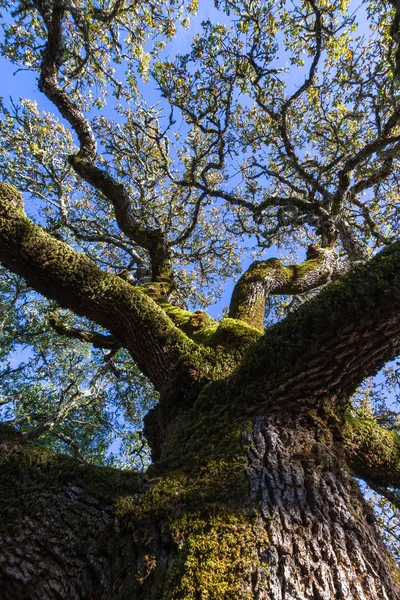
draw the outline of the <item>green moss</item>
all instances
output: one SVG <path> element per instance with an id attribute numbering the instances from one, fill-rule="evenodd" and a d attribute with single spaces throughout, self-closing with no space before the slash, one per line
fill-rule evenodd
<path id="1" fill-rule="evenodd" d="M 143 582 L 145 600 L 185 600 L 202 598 L 210 600 L 230 600 L 234 598 L 251 599 L 249 593 L 252 572 L 257 568 L 263 570 L 258 557 L 268 544 L 264 528 L 258 522 L 254 512 L 250 510 L 248 489 L 246 448 L 242 444 L 244 421 L 234 423 L 228 414 L 222 430 L 216 425 L 215 414 L 205 415 L 200 420 L 194 416 L 198 423 L 198 431 L 188 432 L 186 440 L 181 438 L 185 424 L 181 420 L 176 433 L 177 448 L 170 447 L 168 459 L 158 466 L 158 471 L 168 467 L 168 471 L 160 477 L 155 477 L 149 490 L 141 496 L 121 496 L 117 502 L 117 514 L 132 531 L 137 542 L 143 546 L 143 551 L 150 556 L 153 542 L 151 524 L 157 523 L 163 537 L 170 547 L 168 564 L 154 565 L 154 573 L 149 574 Z M 196 406 L 191 411 L 199 417 L 200 406 Z M 153 578 L 163 582 L 159 587 Z M 186 414 L 186 426 L 190 425 Z"/>
<path id="2" fill-rule="evenodd" d="M 134 356 L 143 371 L 150 376 L 155 384 L 160 387 L 164 384 L 167 377 L 168 363 L 172 364 L 186 351 L 190 352 L 193 348 L 194 344 L 183 332 L 173 326 L 163 310 L 159 307 L 147 296 L 118 277 L 104 272 L 82 254 L 75 251 L 66 244 L 54 238 L 21 213 L 13 203 L 0 195 L 0 236 L 1 258 L 3 262 L 27 280 L 37 291 L 79 314 L 91 319 L 112 332 Z M 150 371 L 153 363 L 151 359 L 157 351 L 165 357 L 164 372 L 159 363 Z"/>
<path id="3" fill-rule="evenodd" d="M 332 344 L 332 332 L 336 332 L 336 338 L 343 334 L 343 340 L 349 339 L 351 331 L 360 331 L 365 327 L 370 331 L 379 326 L 380 319 L 386 320 L 400 301 L 400 242 L 396 242 L 383 252 L 378 254 L 366 264 L 358 266 L 350 272 L 327 285 L 316 297 L 303 304 L 279 323 L 269 328 L 259 342 L 254 345 L 246 355 L 239 368 L 238 386 L 248 382 L 249 396 L 260 393 L 253 388 L 253 382 L 260 389 L 260 381 L 268 375 L 268 382 L 271 387 L 289 375 L 293 377 L 298 373 L 305 373 L 306 365 L 313 359 L 320 360 L 324 345 Z M 332 362 L 338 360 L 332 356 Z"/>
<path id="4" fill-rule="evenodd" d="M 31 510 L 36 511 L 38 499 L 43 491 L 59 490 L 60 486 L 71 484 L 78 486 L 86 493 L 110 499 L 119 495 L 140 488 L 143 479 L 138 475 L 131 472 L 121 471 L 114 469 L 78 463 L 72 458 L 56 454 L 41 447 L 23 443 L 20 436 L 10 438 L 8 434 L 0 431 L 0 444 L 6 442 L 9 451 L 0 453 L 0 510 L 3 515 L 5 524 L 9 520 L 11 524 L 13 519 L 24 516 L 28 516 Z"/>
<path id="5" fill-rule="evenodd" d="M 234 288 L 229 311 L 229 316 L 243 321 L 260 331 L 264 331 L 265 301 L 266 295 L 269 290 L 269 279 L 274 283 L 270 293 L 288 294 L 294 293 L 302 281 L 309 274 L 323 266 L 326 259 L 326 253 L 331 251 L 328 249 L 318 249 L 316 258 L 311 258 L 298 265 L 284 266 L 280 260 L 273 258 L 263 261 L 255 261 L 239 280 Z"/>
<path id="6" fill-rule="evenodd" d="M 140 590 L 135 597 L 151 600 L 177 600 L 250 598 L 251 574 L 257 569 L 258 575 L 264 570 L 259 558 L 268 543 L 263 525 L 258 523 L 256 511 L 250 507 L 247 452 L 243 435 L 251 423 L 241 415 L 240 399 L 228 382 L 222 380 L 204 385 L 191 407 L 172 418 L 168 415 L 168 434 L 164 443 L 162 459 L 149 470 L 150 485 L 145 494 L 121 494 L 117 501 L 117 513 L 124 525 L 132 531 L 135 541 L 142 549 L 143 555 L 149 557 L 151 569 L 147 570 L 145 563 Z M 155 564 L 150 558 L 156 555 L 152 548 L 158 535 L 168 547 L 168 563 L 161 561 Z"/>
<path id="7" fill-rule="evenodd" d="M 397 432 L 388 430 L 377 425 L 376 421 L 372 419 L 361 419 L 350 416 L 346 416 L 342 432 L 345 447 L 347 453 L 352 459 L 354 464 L 373 479 L 375 475 L 380 478 L 385 476 L 386 473 L 393 478 L 396 474 L 400 475 L 400 437 Z"/>
<path id="8" fill-rule="evenodd" d="M 24 203 L 23 198 L 19 191 L 13 186 L 4 182 L 0 182 L 0 202 L 11 203 L 15 207 L 21 209 L 22 212 L 24 212 Z"/>
<path id="9" fill-rule="evenodd" d="M 259 332 L 250 327 L 246 323 L 227 318 L 218 323 L 204 311 L 191 312 L 169 304 L 159 292 L 158 287 L 150 284 L 143 289 L 169 317 L 174 324 L 190 339 L 207 348 L 217 349 L 230 351 L 232 349 L 239 350 L 243 342 L 243 351 L 260 336 Z M 218 356 L 207 353 L 197 351 L 195 360 L 188 355 L 182 359 L 188 363 L 198 363 L 198 357 L 200 353 L 212 362 L 205 367 L 206 375 L 210 377 L 210 364 L 219 360 L 224 363 L 224 358 L 221 351 Z M 221 370 L 227 375 L 226 366 L 221 365 Z"/>
<path id="10" fill-rule="evenodd" d="M 171 370 L 168 384 L 164 390 L 161 401 L 163 414 L 169 413 L 169 420 L 180 410 L 189 408 L 195 402 L 203 388 L 212 382 L 223 380 L 230 376 L 238 366 L 249 348 L 261 337 L 261 333 L 244 322 L 228 318 L 210 327 L 200 328 L 195 334 L 191 328 L 191 337 L 199 344 L 194 344 L 191 350 L 182 355 Z M 206 314 L 188 313 L 190 320 L 197 319 L 201 321 L 209 319 Z M 187 331 L 189 327 L 181 324 L 182 328 Z M 176 310 L 176 314 L 187 311 Z"/>
<path id="11" fill-rule="evenodd" d="M 247 323 L 238 319 L 226 318 L 220 322 L 214 334 L 212 342 L 214 346 L 222 346 L 227 350 L 233 352 L 238 352 L 241 358 L 247 350 L 262 336 L 261 332 Z"/>
<path id="12" fill-rule="evenodd" d="M 167 580 L 164 598 L 192 600 L 219 600 L 237 598 L 252 600 L 254 596 L 251 587 L 251 575 L 259 565 L 258 555 L 260 548 L 265 548 L 268 543 L 265 531 L 247 516 L 214 506 L 210 508 L 206 517 L 200 513 L 188 513 L 171 523 L 171 530 L 173 541 L 180 550 L 179 555 L 172 564 Z"/>
<path id="13" fill-rule="evenodd" d="M 343 442 L 348 461 L 358 477 L 364 477 L 384 486 L 389 485 L 400 478 L 400 436 L 397 432 L 388 430 L 380 426 L 372 419 L 362 419 L 347 415 L 342 430 Z M 395 581 L 400 585 L 400 569 L 392 555 L 388 553 L 387 558 L 391 573 Z"/>
<path id="14" fill-rule="evenodd" d="M 217 322 L 213 319 L 204 311 L 199 310 L 191 312 L 170 304 L 166 300 L 162 284 L 158 280 L 140 288 L 160 306 L 175 325 L 191 339 L 203 346 L 214 349 L 218 348 L 226 350 L 232 357 L 232 353 L 238 354 L 237 358 L 241 358 L 250 345 L 256 341 L 261 335 L 260 331 L 247 323 L 238 319 L 226 318 L 219 322 Z M 224 365 L 223 370 L 227 375 L 226 365 Z"/>
<path id="15" fill-rule="evenodd" d="M 265 276 L 273 271 L 282 270 L 282 263 L 276 259 L 270 259 L 267 261 L 255 261 L 245 273 L 241 277 L 234 288 L 229 309 L 229 317 L 241 320 L 247 323 L 260 331 L 264 331 L 265 302 L 266 292 L 264 286 Z"/>

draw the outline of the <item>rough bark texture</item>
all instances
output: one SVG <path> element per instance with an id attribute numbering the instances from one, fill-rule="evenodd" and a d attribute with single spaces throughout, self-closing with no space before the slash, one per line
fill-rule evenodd
<path id="1" fill-rule="evenodd" d="M 20 522 L 12 531 L 2 531 L 0 538 L 1 547 L 0 556 L 0 595 L 3 600 L 14 600 L 18 598 L 49 600 L 57 598 L 73 599 L 84 598 L 112 598 L 112 589 L 110 560 L 106 553 L 101 551 L 107 535 L 114 535 L 113 529 L 114 519 L 112 506 L 108 507 L 94 497 L 83 498 L 83 489 L 77 486 L 66 485 L 54 492 L 45 492 L 37 499 L 37 506 L 42 505 L 42 509 L 31 516 L 23 516 Z"/>
<path id="2" fill-rule="evenodd" d="M 0 500 L 1 514 L 0 541 L 0 600 L 91 600 L 109 600 L 122 597 L 130 575 L 124 565 L 124 560 L 135 552 L 132 539 L 128 540 L 120 528 L 110 493 L 113 486 L 121 493 L 140 491 L 140 480 L 134 476 L 122 477 L 111 470 L 102 471 L 96 468 L 89 468 L 22 442 L 22 437 L 11 438 L 2 430 L 0 442 Z"/>
<path id="3" fill-rule="evenodd" d="M 0 596 L 2 600 L 129 600 L 204 600 L 398 600 L 400 596 L 395 566 L 377 537 L 373 518 L 348 470 L 341 442 L 334 439 L 324 420 L 314 415 L 296 418 L 258 417 L 243 428 L 236 449 L 240 449 L 241 459 L 235 458 L 232 445 L 224 458 L 202 460 L 189 472 L 172 470 L 144 484 L 128 474 L 121 477 L 112 471 L 89 470 L 52 454 L 21 443 L 19 439 L 2 438 L 0 460 L 2 526 L 0 532 Z"/>
<path id="4" fill-rule="evenodd" d="M 400 591 L 388 566 L 387 553 L 377 539 L 372 516 L 362 498 L 357 485 L 351 478 L 340 448 L 336 448 L 322 423 L 320 431 L 297 421 L 279 423 L 279 419 L 257 418 L 250 439 L 250 470 L 252 501 L 260 507 L 271 546 L 265 549 L 264 559 L 269 566 L 269 588 L 258 596 L 269 600 L 330 600 L 334 599 L 353 600 L 393 600 L 400 597 Z"/>

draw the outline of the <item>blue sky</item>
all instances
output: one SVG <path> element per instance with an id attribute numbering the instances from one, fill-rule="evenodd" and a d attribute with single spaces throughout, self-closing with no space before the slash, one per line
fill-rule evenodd
<path id="1" fill-rule="evenodd" d="M 38 89 L 37 82 L 37 74 L 24 70 L 19 70 L 6 59 L 0 57 L 0 71 L 2 75 L 0 83 L 0 95 L 7 103 L 10 96 L 16 100 L 20 98 L 28 98 L 36 101 L 41 109 L 60 117 L 57 110 Z M 164 57 L 172 59 L 175 53 L 186 53 L 190 48 L 190 42 L 194 35 L 201 30 L 201 21 L 210 19 L 214 22 L 228 22 L 228 17 L 214 8 L 214 3 L 209 0 L 200 0 L 199 5 L 198 15 L 192 18 L 190 29 L 187 31 L 181 28 L 174 39 L 168 43 L 164 53 Z M 213 316 L 218 316 L 229 301 L 233 283 L 231 279 L 225 286 L 223 295 L 220 301 L 209 309 Z M 141 89 L 149 105 L 156 103 L 161 98 L 153 82 L 150 80 L 148 84 L 141 84 Z M 367 33 L 367 26 L 363 13 L 359 8 L 358 2 L 352 1 L 353 10 L 357 8 L 360 25 L 357 33 Z M 303 81 L 304 73 L 299 69 L 298 74 L 292 69 L 290 73 L 290 87 L 296 88 Z M 114 100 L 111 96 L 109 105 L 101 112 L 111 118 L 119 118 L 112 110 Z M 252 261 L 249 251 L 243 258 L 243 271 L 247 268 Z M 265 258 L 278 255 L 280 250 L 272 246 L 265 255 Z M 304 251 L 300 251 L 300 260 L 304 259 Z"/>
<path id="2" fill-rule="evenodd" d="M 16 102 L 21 98 L 28 98 L 37 102 L 40 109 L 55 115 L 59 119 L 63 121 L 56 108 L 38 89 L 37 74 L 27 70 L 19 69 L 7 59 L 0 57 L 0 71 L 1 75 L 0 86 L 0 95 L 8 105 L 10 97 Z M 166 58 L 172 59 L 175 54 L 189 52 L 191 40 L 195 34 L 201 31 L 201 21 L 209 19 L 217 23 L 224 21 L 225 15 L 215 9 L 212 2 L 200 2 L 199 10 L 197 16 L 193 17 L 189 30 L 179 29 L 175 38 L 168 43 L 163 55 Z M 232 279 L 227 281 L 220 301 L 208 309 L 214 318 L 220 316 L 224 307 L 228 306 L 234 283 Z M 160 95 L 154 84 L 150 79 L 149 83 L 140 85 L 140 89 L 149 106 L 160 100 Z M 112 109 L 114 98 L 110 96 L 108 105 L 100 112 L 108 117 L 116 120 L 118 116 Z M 251 264 L 252 260 L 250 254 L 243 256 L 243 271 Z M 271 256 L 275 254 L 272 249 L 267 255 Z M 28 212 L 31 207 L 27 205 Z"/>

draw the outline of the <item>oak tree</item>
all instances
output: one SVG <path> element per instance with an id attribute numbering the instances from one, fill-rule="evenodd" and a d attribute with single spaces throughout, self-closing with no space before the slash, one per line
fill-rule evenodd
<path id="1" fill-rule="evenodd" d="M 196 21 L 197 2 L 161 1 L 2 0 L 3 24 L 2 54 L 38 86 L 37 100 L 4 100 L 0 107 L 0 232 L 2 345 L 0 459 L 0 591 L 1 599 L 140 599 L 399 600 L 395 511 L 400 504 L 400 443 L 396 410 L 382 402 L 370 378 L 384 367 L 388 385 L 397 386 L 400 339 L 399 153 L 400 149 L 400 4 L 371 0 L 355 3 L 325 0 L 215 0 L 212 18 Z M 216 300 L 228 278 L 238 276 L 244 254 L 252 250 L 254 260 L 235 282 L 228 310 L 215 319 L 204 310 Z M 377 495 L 387 548 L 379 535 L 375 517 L 355 478 L 364 480 Z M 127 455 L 121 469 L 108 453 L 114 431 L 122 440 Z M 280 258 L 266 257 L 272 246 Z"/>

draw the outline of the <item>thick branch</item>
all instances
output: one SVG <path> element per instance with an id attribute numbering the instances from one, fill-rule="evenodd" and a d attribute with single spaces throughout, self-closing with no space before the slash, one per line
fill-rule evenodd
<path id="1" fill-rule="evenodd" d="M 255 261 L 239 280 L 234 289 L 232 296 L 229 313 L 230 318 L 239 319 L 260 330 L 264 330 L 264 323 L 265 303 L 267 294 L 302 294 L 330 281 L 334 275 L 340 273 L 342 268 L 335 253 L 329 249 L 320 249 L 314 246 L 310 246 L 306 261 L 298 265 L 284 266 L 280 260 L 273 258 L 266 261 Z"/>
<path id="2" fill-rule="evenodd" d="M 47 297 L 56 300 L 60 306 L 69 308 L 77 314 L 86 317 L 107 329 L 129 350 L 144 373 L 148 375 L 159 390 L 165 385 L 170 367 L 188 350 L 191 343 L 172 323 L 162 310 L 147 296 L 118 277 L 105 273 L 87 258 L 45 232 L 42 228 L 36 225 L 24 215 L 22 198 L 12 186 L 0 182 L 0 260 L 11 270 L 20 275 L 36 290 Z"/>
<path id="3" fill-rule="evenodd" d="M 191 339 L 197 343 L 210 348 L 218 348 L 219 357 L 231 355 L 228 360 L 229 366 L 225 363 L 224 370 L 225 376 L 231 373 L 248 349 L 260 338 L 261 334 L 258 330 L 234 319 L 225 318 L 218 322 L 201 310 L 191 312 L 168 303 L 163 295 L 158 290 L 158 286 L 152 283 L 140 288 L 149 296 L 164 310 L 173 323 Z"/>
<path id="4" fill-rule="evenodd" d="M 348 462 L 355 476 L 373 482 L 377 485 L 383 487 L 389 486 L 400 487 L 400 437 L 398 433 L 378 426 L 373 420 L 369 420 L 350 417 L 346 417 L 345 424 L 342 431 L 344 445 Z"/>
<path id="5" fill-rule="evenodd" d="M 358 266 L 329 285 L 314 298 L 305 303 L 281 322 L 269 328 L 261 340 L 248 355 L 242 365 L 240 377 L 244 377 L 250 382 L 249 398 L 253 398 L 255 412 L 270 410 L 288 410 L 295 405 L 303 409 L 322 405 L 330 400 L 338 402 L 352 394 L 365 378 L 376 373 L 387 361 L 392 359 L 400 353 L 400 242 L 395 242 L 368 262 Z"/>

